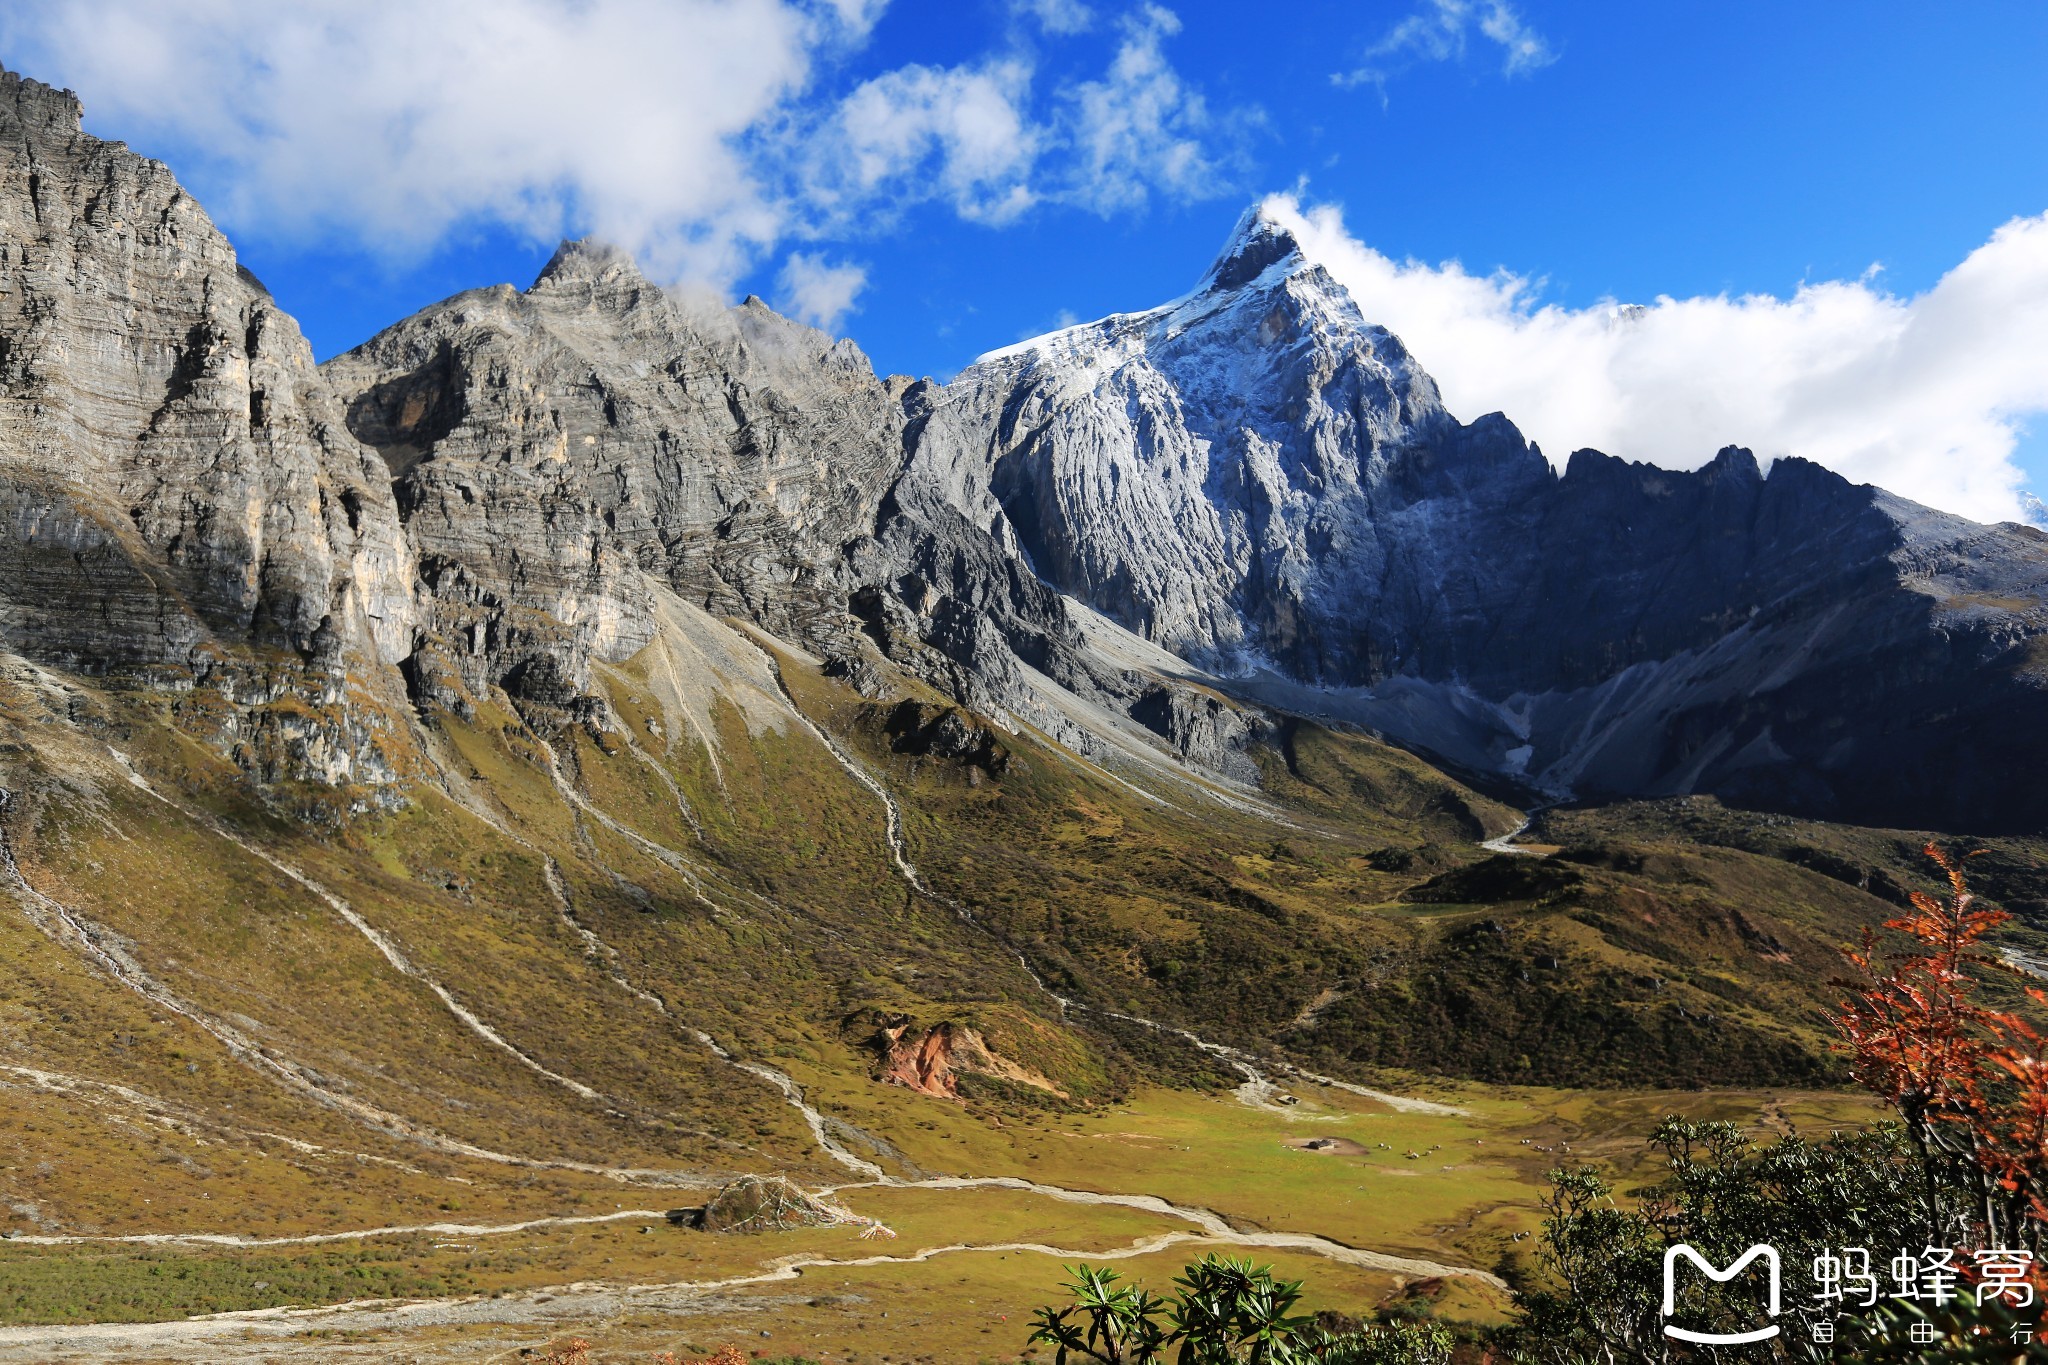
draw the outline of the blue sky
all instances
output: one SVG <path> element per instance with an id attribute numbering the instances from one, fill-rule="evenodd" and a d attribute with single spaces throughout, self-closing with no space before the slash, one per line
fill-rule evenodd
<path id="1" fill-rule="evenodd" d="M 1339 89 L 1330 76 L 1364 65 L 1369 46 L 1420 5 L 1344 3 L 1181 5 L 1183 29 L 1166 50 L 1215 107 L 1256 106 L 1265 122 L 1247 133 L 1245 167 L 1217 178 L 1214 198 L 1103 217 L 1071 208 L 992 232 L 922 212 L 901 231 L 850 248 L 872 262 L 868 298 L 850 328 L 882 365 L 908 371 L 943 371 L 982 350 L 1047 326 L 1062 309 L 1085 318 L 1159 301 L 1189 286 L 1250 197 L 1303 184 L 1311 197 L 1344 204 L 1352 231 L 1384 253 L 1544 277 L 1550 295 L 1570 303 L 1716 293 L 1789 292 L 1804 279 L 1855 278 L 1877 263 L 1894 291 L 1921 292 L 2008 219 L 2048 211 L 2048 5 L 1546 4 L 1533 0 L 1519 10 L 1556 52 L 1551 64 L 1508 77 L 1497 46 L 1470 36 L 1462 60 L 1390 59 L 1382 85 Z M 922 53 L 950 5 L 895 6 L 876 29 L 877 44 Z M 1101 61 L 1101 34 L 1068 41 Z"/>
<path id="2" fill-rule="evenodd" d="M 706 280 L 732 297 L 752 291 L 855 336 L 882 370 L 946 376 L 981 352 L 1072 320 L 1160 302 L 1190 286 L 1247 203 L 1277 190 L 1307 210 L 1341 208 L 1343 234 L 1389 262 L 1460 263 L 1467 278 L 1512 273 L 1511 310 L 1597 313 L 1606 302 L 1795 296 L 1802 286 L 1861 281 L 1855 305 L 1923 297 L 2007 222 L 2048 214 L 2048 6 L 1445 0 L 1139 5 L 1096 0 L 556 0 L 450 0 L 441 51 L 413 8 L 309 3 L 294 23 L 243 0 L 212 0 L 175 24 L 128 0 L 55 0 L 0 21 L 0 61 L 81 91 L 89 129 L 165 158 L 200 195 L 324 357 L 458 288 L 530 280 L 562 232 L 624 237 L 661 277 Z M 1825 413 L 1771 427 L 1778 400 L 1727 416 L 1728 438 L 1874 472 L 1918 496 L 1983 515 L 2023 477 L 2048 489 L 2048 439 L 2010 436 L 2048 401 L 2024 375 L 1933 392 L 1898 426 L 1918 430 L 1955 402 L 2004 432 L 2004 449 L 1870 455 L 1813 436 Z M 1418 354 L 1468 404 L 1503 405 L 1453 327 L 1425 317 L 1408 326 L 1460 355 Z M 1967 337 L 2004 355 L 2044 336 L 2024 318 L 1992 317 L 1940 333 L 1968 367 Z M 1546 446 L 1638 430 L 1567 406 L 1545 420 Z M 1784 344 L 1789 359 L 1856 345 L 1854 308 Z M 1983 265 L 2032 303 L 2033 237 Z M 1792 315 L 1783 309 L 1726 333 L 1769 349 Z M 1667 358 L 1665 370 L 1714 365 L 1711 352 Z M 423 113 L 414 91 L 453 90 Z M 1723 388 L 1759 382 L 1734 365 Z"/>

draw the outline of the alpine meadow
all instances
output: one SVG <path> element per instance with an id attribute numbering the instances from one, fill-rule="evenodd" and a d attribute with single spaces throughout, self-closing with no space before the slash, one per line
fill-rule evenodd
<path id="1" fill-rule="evenodd" d="M 2048 1136 L 2048 530 L 1943 511 L 1731 431 L 1682 469 L 1589 448 L 1545 453 L 1505 413 L 1451 412 L 1418 336 L 1395 334 L 1299 194 L 1255 197 L 1179 297 L 997 345 L 943 380 L 881 374 L 856 342 L 591 233 L 562 241 L 532 279 L 474 284 L 325 359 L 169 165 L 88 132 L 79 94 L 0 68 L 0 1361 L 1351 1365 L 2040 1360 Z M 1536 70 L 1556 57 L 1504 4 L 1433 2 L 1417 11 Z M 1435 41 L 1418 29 L 1345 80 L 1381 93 Z M 1117 32 L 1157 47 L 1181 22 L 1155 6 Z M 1107 9 L 1017 5 L 1052 34 Z"/>

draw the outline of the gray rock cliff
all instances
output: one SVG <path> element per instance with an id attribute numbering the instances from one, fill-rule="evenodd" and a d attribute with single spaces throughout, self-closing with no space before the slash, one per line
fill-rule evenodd
<path id="1" fill-rule="evenodd" d="M 1728 449 L 1699 471 L 1673 472 L 1581 450 L 1561 475 L 1499 414 L 1460 424 L 1399 340 L 1374 325 L 1277 222 L 1253 210 L 1192 294 L 1160 308 L 1075 327 L 983 357 L 938 398 L 905 477 L 1023 556 L 1044 579 L 1250 699 L 1372 726 L 1462 766 L 1586 796 L 1704 792 L 1823 814 L 1907 823 L 2040 828 L 2048 814 L 2028 775 L 2048 754 L 2048 691 L 2037 641 L 2048 625 L 2048 541 L 2030 527 L 1979 527 L 1789 459 L 1764 474 L 1747 451 Z"/>
<path id="2" fill-rule="evenodd" d="M 406 745 L 390 715 L 396 662 L 411 650 L 411 562 L 382 462 L 353 438 L 295 323 L 237 262 L 233 249 L 163 165 L 81 133 L 79 103 L 69 94 L 0 70 L 0 605 L 0 644 L 40 662 L 88 673 L 133 675 L 173 689 L 201 689 L 226 703 L 216 736 L 262 776 L 377 784 L 398 772 Z"/>
<path id="3" fill-rule="evenodd" d="M 646 644 L 651 628 L 650 585 L 662 585 L 716 613 L 748 617 L 772 631 L 826 644 L 853 631 L 842 594 L 825 586 L 845 543 L 868 530 L 901 458 L 903 381 L 880 382 L 858 347 L 782 318 L 752 298 L 736 308 L 688 307 L 648 282 L 624 254 L 594 244 L 566 243 L 526 291 L 505 286 L 468 292 L 429 308 L 324 366 L 329 381 L 347 395 L 351 430 L 382 453 L 417 557 L 422 646 L 478 690 L 495 684 L 559 699 L 582 688 L 590 659 L 621 660 Z"/>
<path id="4" fill-rule="evenodd" d="M 589 702 L 592 663 L 626 659 L 650 642 L 669 594 L 797 643 L 878 702 L 915 675 L 1008 730 L 1032 727 L 1080 752 L 1257 781 L 1249 749 L 1283 711 L 1374 728 L 1457 767 L 1581 797 L 1714 791 L 1734 800 L 1862 820 L 1981 829 L 2048 828 L 2048 801 L 2031 780 L 2048 751 L 2048 534 L 1941 515 L 1790 459 L 1768 470 L 1735 448 L 1686 473 L 1578 451 L 1561 474 L 1499 414 L 1460 423 L 1419 363 L 1270 217 L 1250 212 L 1192 293 L 1165 306 L 1068 329 L 984 357 L 948 385 L 877 376 L 861 350 L 747 301 L 732 309 L 656 288 L 621 252 L 568 242 L 528 288 L 479 288 L 434 305 L 317 369 L 302 337 L 164 166 L 83 134 L 70 95 L 0 72 L 0 647 L 48 668 L 101 675 L 192 700 L 192 724 L 257 778 L 401 790 L 420 770 L 417 721 L 490 692 L 572 711 Z"/>

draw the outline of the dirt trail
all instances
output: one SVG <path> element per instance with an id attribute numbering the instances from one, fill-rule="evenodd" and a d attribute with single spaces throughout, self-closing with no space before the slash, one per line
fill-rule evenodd
<path id="1" fill-rule="evenodd" d="M 90 1107 L 139 1114 L 148 1121 L 185 1136 L 215 1135 L 252 1143 L 273 1142 L 303 1155 L 338 1158 L 390 1167 L 418 1177 L 429 1173 L 407 1162 L 350 1149 L 330 1147 L 272 1131 L 235 1126 L 155 1096 L 115 1083 L 24 1066 L 0 1064 L 0 1085 L 25 1084 L 48 1093 L 80 1101 Z"/>
<path id="2" fill-rule="evenodd" d="M 562 772 L 558 756 L 552 745 L 530 729 L 527 734 L 542 748 L 551 782 L 560 796 L 580 818 L 588 818 L 630 843 L 677 875 L 696 901 L 716 917 L 723 917 L 732 912 L 710 899 L 706 891 L 705 876 L 711 869 L 645 837 L 600 809 L 579 791 Z M 588 842 L 587 831 L 582 831 L 583 841 Z"/>
<path id="3" fill-rule="evenodd" d="M 667 1210 L 624 1210 L 600 1215 L 548 1216 L 501 1224 L 468 1224 L 448 1222 L 386 1226 L 290 1236 L 252 1237 L 235 1234 L 171 1233 L 112 1235 L 43 1235 L 15 1234 L 4 1239 L 8 1245 L 52 1246 L 75 1245 L 122 1245 L 155 1246 L 183 1245 L 252 1248 L 324 1245 L 399 1236 L 422 1235 L 480 1237 L 506 1235 L 547 1227 L 588 1225 L 627 1221 L 664 1221 Z"/>
<path id="4" fill-rule="evenodd" d="M 701 1044 L 732 1065 L 766 1081 L 781 1091 L 787 1102 L 804 1117 L 818 1147 L 830 1158 L 883 1184 L 899 1183 L 875 1163 L 859 1157 L 831 1136 L 826 1117 L 808 1102 L 800 1085 L 784 1072 L 761 1063 L 739 1060 L 706 1034 L 694 1029 L 690 1030 Z"/>
<path id="5" fill-rule="evenodd" d="M 1026 1192 L 1069 1203 L 1123 1207 L 1185 1221 L 1199 1229 L 1198 1234 L 1179 1234 L 1233 1245 L 1307 1250 L 1340 1262 L 1416 1276 L 1447 1276 L 1475 1278 L 1499 1288 L 1503 1282 L 1486 1272 L 1356 1248 L 1314 1234 L 1249 1232 L 1236 1228 L 1221 1215 L 1208 1208 L 1178 1204 L 1158 1196 L 1105 1193 L 1072 1189 L 1014 1177 L 934 1177 L 914 1181 L 892 1180 L 878 1182 L 892 1187 L 936 1190 L 996 1188 Z"/>
<path id="6" fill-rule="evenodd" d="M 923 1263 L 941 1256 L 977 1253 L 1032 1253 L 1065 1262 L 1125 1260 L 1179 1247 L 1223 1247 L 1305 1250 L 1362 1268 L 1415 1277 L 1465 1276 L 1502 1288 L 1500 1280 L 1483 1272 L 1365 1251 L 1301 1234 L 1237 1232 L 1166 1232 L 1113 1249 L 1067 1248 L 1032 1242 L 952 1243 L 905 1253 L 842 1258 L 811 1256 L 779 1258 L 760 1273 L 708 1280 L 639 1285 L 579 1283 L 516 1294 L 404 1301 L 372 1300 L 315 1308 L 262 1309 L 159 1323 L 0 1327 L 0 1360 L 48 1361 L 76 1352 L 99 1358 L 113 1350 L 173 1352 L 186 1359 L 225 1360 L 228 1352 L 275 1358 L 265 1340 L 311 1333 L 389 1333 L 433 1327 L 515 1325 L 564 1328 L 634 1314 L 699 1312 L 763 1306 L 731 1301 L 711 1302 L 721 1293 L 799 1280 L 806 1272 Z"/>
<path id="7" fill-rule="evenodd" d="M 827 751 L 854 780 L 873 794 L 883 806 L 886 843 L 899 875 L 913 890 L 932 899 L 947 903 L 926 887 L 907 855 L 900 809 L 888 789 L 849 754 L 828 731 L 808 716 L 789 687 L 779 659 L 743 629 L 740 636 L 761 654 L 792 715 Z"/>
<path id="8" fill-rule="evenodd" d="M 1291 1118 L 1299 1116 L 1292 1107 L 1280 1103 L 1279 1096 L 1286 1093 L 1253 1056 L 1237 1048 L 1207 1040 L 1189 1030 L 1121 1012 L 1099 1009 L 1098 1013 L 1152 1030 L 1177 1036 L 1193 1046 L 1233 1067 L 1246 1079 L 1232 1094 L 1248 1106 L 1279 1112 Z M 1382 1091 L 1286 1064 L 1284 1075 L 1320 1087 L 1339 1090 L 1381 1103 L 1399 1112 L 1420 1113 L 1444 1116 L 1461 1116 L 1470 1112 L 1458 1106 Z"/>
<path id="9" fill-rule="evenodd" d="M 700 843 L 706 843 L 704 829 L 694 809 L 669 771 L 642 746 L 626 721 L 621 716 L 618 720 L 618 731 L 630 752 L 643 764 L 648 767 L 669 793 L 680 815 Z"/>

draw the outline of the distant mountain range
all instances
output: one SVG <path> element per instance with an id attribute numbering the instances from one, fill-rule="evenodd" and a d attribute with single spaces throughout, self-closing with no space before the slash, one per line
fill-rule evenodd
<path id="1" fill-rule="evenodd" d="M 82 133 L 72 97 L 8 73 L 0 86 L 0 644 L 39 664 L 191 696 L 194 731 L 260 781 L 312 780 L 388 805 L 423 771 L 420 718 L 503 694 L 570 713 L 594 705 L 590 670 L 641 651 L 671 601 L 753 624 L 873 696 L 890 667 L 919 678 L 1004 730 L 1030 728 L 1108 764 L 1191 769 L 1229 790 L 1259 783 L 1248 748 L 1296 715 L 1372 729 L 1457 771 L 1552 799 L 1716 793 L 1728 801 L 1831 818 L 1985 831 L 2046 828 L 2048 534 L 2017 524 L 1978 526 L 1791 459 L 1769 469 L 1734 447 L 1687 473 L 1577 451 L 1561 474 L 1498 413 L 1461 424 L 1399 339 L 1373 323 L 1277 220 L 1252 211 L 1190 295 L 990 353 L 946 384 L 875 375 L 862 351 L 748 301 L 733 309 L 698 309 L 650 284 L 620 252 L 568 242 L 531 286 L 477 289 L 428 308 L 325 365 L 164 166 Z"/>

